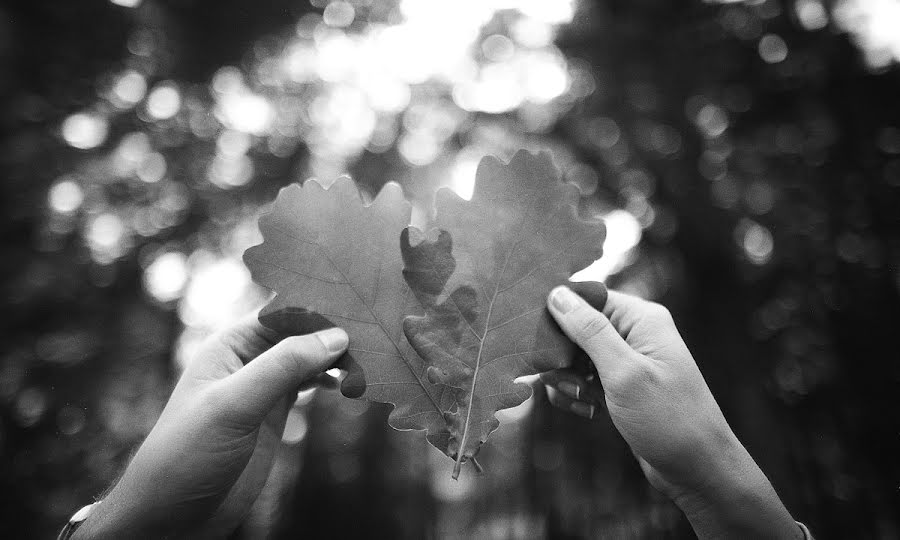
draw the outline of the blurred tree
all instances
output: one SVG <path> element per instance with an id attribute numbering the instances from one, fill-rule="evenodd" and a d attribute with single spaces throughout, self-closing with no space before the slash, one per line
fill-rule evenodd
<path id="1" fill-rule="evenodd" d="M 605 270 L 612 286 L 661 300 L 671 308 L 727 417 L 799 519 L 811 524 L 818 538 L 895 538 L 898 534 L 898 365 L 892 340 L 900 313 L 900 131 L 900 72 L 891 58 L 844 34 L 853 1 L 766 0 L 721 4 L 651 0 L 583 1 L 557 36 L 565 65 L 546 41 L 555 35 L 554 13 L 489 12 L 488 20 L 466 19 L 480 4 L 464 3 L 440 20 L 455 35 L 473 37 L 460 45 L 481 73 L 472 95 L 436 76 L 396 88 L 367 72 L 356 85 L 385 101 L 370 124 L 339 62 L 376 49 L 356 35 L 415 16 L 413 2 L 351 2 L 133 1 L 12 1 L 0 6 L 0 167 L 4 172 L 0 220 L 3 323 L 0 369 L 0 476 L 3 496 L 0 535 L 12 538 L 51 535 L 73 510 L 103 492 L 156 418 L 183 357 L 219 315 L 260 302 L 234 257 L 251 242 L 257 209 L 285 182 L 349 171 L 369 192 L 396 178 L 421 207 L 437 185 L 464 186 L 466 167 L 482 153 L 537 146 L 551 148 L 565 176 L 591 194 L 584 211 L 607 214 L 618 264 Z M 675 508 L 648 487 L 608 420 L 590 424 L 548 408 L 542 399 L 510 414 L 483 458 L 490 474 L 451 484 L 446 464 L 426 453 L 423 440 L 385 428 L 385 411 L 324 395 L 294 412 L 289 440 L 267 494 L 244 531 L 246 538 L 323 530 L 333 536 L 425 537 L 691 537 Z M 518 52 L 536 52 L 520 65 L 546 83 L 564 66 L 565 93 L 523 78 L 503 87 Z M 415 50 L 406 43 L 385 64 L 418 78 Z M 536 93 L 515 103 L 489 101 L 494 83 L 507 98 L 525 87 Z M 423 47 L 426 69 L 438 69 L 443 49 Z"/>

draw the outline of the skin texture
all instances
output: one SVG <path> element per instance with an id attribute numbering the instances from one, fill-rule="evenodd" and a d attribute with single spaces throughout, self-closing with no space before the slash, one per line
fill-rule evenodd
<path id="1" fill-rule="evenodd" d="M 157 423 L 132 460 L 121 479 L 76 532 L 74 538 L 223 538 L 238 525 L 258 496 L 268 476 L 276 449 L 280 443 L 287 415 L 298 389 L 320 379 L 322 374 L 347 348 L 348 338 L 344 330 L 335 328 L 303 336 L 281 336 L 265 328 L 253 316 L 208 340 L 184 372 Z"/>
<path id="2" fill-rule="evenodd" d="M 565 333 L 589 355 L 603 387 L 570 370 L 560 370 L 542 375 L 552 404 L 591 419 L 604 405 L 614 424 L 635 455 L 649 483 L 672 499 L 685 512 L 699 538 L 803 538 L 802 532 L 783 505 L 769 482 L 730 428 L 667 310 L 661 305 L 612 291 L 602 312 L 596 310 L 567 287 L 557 287 L 548 298 L 549 310 Z"/>

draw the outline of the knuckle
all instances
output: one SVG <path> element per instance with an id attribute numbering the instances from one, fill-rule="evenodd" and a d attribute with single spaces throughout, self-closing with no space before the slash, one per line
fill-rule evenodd
<path id="1" fill-rule="evenodd" d="M 283 353 L 288 360 L 287 364 L 293 368 L 300 366 L 306 363 L 306 358 L 307 354 L 305 350 L 305 344 L 299 337 L 293 337 L 283 341 L 280 345 L 282 347 Z"/>
<path id="2" fill-rule="evenodd" d="M 280 345 L 291 359 L 300 361 L 305 357 L 309 355 L 311 350 L 314 350 L 316 338 L 310 336 L 292 336 L 283 340 Z"/>
<path id="3" fill-rule="evenodd" d="M 322 358 L 329 356 L 328 350 L 323 340 L 316 335 L 305 336 L 308 338 L 303 347 L 304 351 L 311 357 Z"/>
<path id="4" fill-rule="evenodd" d="M 328 356 L 327 350 L 319 338 L 313 335 L 305 336 L 293 336 L 282 341 L 280 345 L 284 348 L 284 352 L 287 356 L 290 364 L 295 371 L 302 371 L 312 364 L 316 364 Z"/>
<path id="5" fill-rule="evenodd" d="M 587 314 L 578 324 L 578 334 L 580 338 L 586 341 L 592 340 L 604 332 L 609 325 L 611 323 L 603 317 L 598 316 L 594 314 Z"/>
<path id="6" fill-rule="evenodd" d="M 229 404 L 226 394 L 218 385 L 212 385 L 197 394 L 197 404 L 200 410 L 201 417 L 212 418 L 217 418 L 226 412 Z"/>
<path id="7" fill-rule="evenodd" d="M 649 310 L 649 315 L 653 317 L 657 322 L 664 323 L 668 323 L 673 321 L 670 311 L 664 306 L 660 304 L 656 303 L 650 303 Z"/>
<path id="8" fill-rule="evenodd" d="M 643 359 L 637 359 L 637 361 L 630 361 L 621 369 L 615 374 L 615 387 L 622 389 L 627 389 L 630 391 L 639 391 L 648 389 L 658 385 L 660 380 L 660 375 L 653 365 Z"/>

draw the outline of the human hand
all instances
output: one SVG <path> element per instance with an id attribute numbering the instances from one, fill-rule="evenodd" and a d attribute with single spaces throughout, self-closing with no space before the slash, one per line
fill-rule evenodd
<path id="1" fill-rule="evenodd" d="M 558 287 L 551 292 L 548 301 L 550 311 L 565 333 L 588 354 L 598 374 L 602 391 L 574 370 L 560 370 L 543 375 L 551 402 L 586 417 L 593 417 L 597 406 L 604 402 L 613 423 L 630 447 L 650 483 L 673 500 L 686 514 L 700 538 L 734 537 L 747 538 L 802 538 L 802 533 L 775 493 L 770 483 L 731 430 L 678 331 L 670 314 L 663 306 L 611 290 L 602 312 L 596 310 L 567 287 Z"/>
<path id="2" fill-rule="evenodd" d="M 333 328 L 302 336 L 284 336 L 265 328 L 253 316 L 207 340 L 183 374 L 158 421 L 130 463 L 121 479 L 76 532 L 74 538 L 223 538 L 238 525 L 258 496 L 267 478 L 284 429 L 287 415 L 299 388 L 328 368 L 347 349 L 348 337 L 342 329 Z"/>

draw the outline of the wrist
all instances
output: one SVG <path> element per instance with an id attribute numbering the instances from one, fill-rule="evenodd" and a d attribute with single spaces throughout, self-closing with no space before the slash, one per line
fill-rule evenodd
<path id="1" fill-rule="evenodd" d="M 148 537 L 147 526 L 144 519 L 138 513 L 124 504 L 114 494 L 115 488 L 108 496 L 94 507 L 92 512 L 72 536 L 72 540 L 96 540 L 120 538 L 124 535 L 133 538 L 141 538 Z"/>
<path id="2" fill-rule="evenodd" d="M 784 506 L 768 479 L 736 437 L 732 435 L 733 441 L 714 459 L 710 460 L 706 475 L 690 488 L 683 489 L 672 499 L 685 514 L 699 538 L 732 538 L 803 539 L 803 533 Z"/>
<path id="3" fill-rule="evenodd" d="M 177 531 L 172 529 L 173 525 L 180 522 L 175 508 L 165 508 L 160 504 L 146 497 L 148 490 L 135 483 L 130 470 L 126 470 L 125 474 L 100 503 L 96 505 L 90 515 L 72 537 L 73 540 L 96 540 L 126 538 L 140 539 L 177 537 Z"/>

